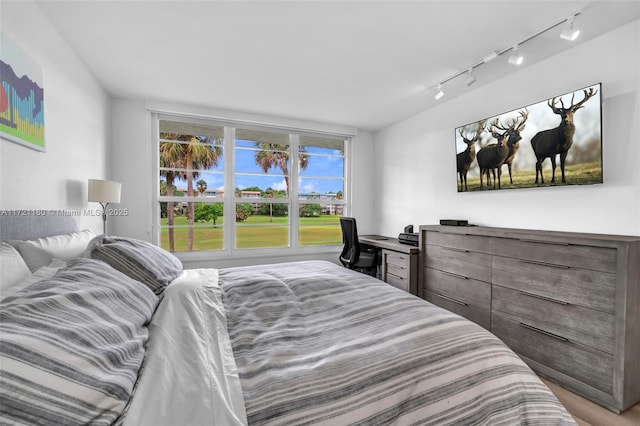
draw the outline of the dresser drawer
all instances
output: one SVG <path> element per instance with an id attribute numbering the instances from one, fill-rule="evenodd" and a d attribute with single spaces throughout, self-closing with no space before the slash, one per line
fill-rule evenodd
<path id="1" fill-rule="evenodd" d="M 409 276 L 410 259 L 408 255 L 387 250 L 382 250 L 382 260 L 383 270 L 385 277 L 391 275 L 400 278 L 407 279 Z M 387 281 L 386 277 L 384 281 Z"/>
<path id="2" fill-rule="evenodd" d="M 505 313 L 512 317 L 534 325 L 539 325 L 551 333 L 561 335 L 570 340 L 611 354 L 614 348 L 615 320 L 614 315 L 572 304 L 566 304 L 559 300 L 550 300 L 532 292 L 518 291 L 499 286 L 493 286 L 492 293 L 492 307 L 493 311 Z"/>
<path id="3" fill-rule="evenodd" d="M 386 275 L 393 275 L 404 279 L 408 278 L 408 272 L 407 268 L 406 268 L 391 264 L 387 264 L 386 267 Z"/>
<path id="4" fill-rule="evenodd" d="M 461 234 L 455 234 L 443 232 L 431 231 L 426 231 L 426 245 L 432 245 L 467 251 L 480 252 L 490 254 L 492 253 L 491 238 L 487 237 Z"/>
<path id="5" fill-rule="evenodd" d="M 426 300 L 449 311 L 466 318 L 480 325 L 490 331 L 490 311 L 486 309 L 482 309 L 470 304 L 458 300 L 454 298 L 427 290 L 425 293 Z"/>
<path id="6" fill-rule="evenodd" d="M 610 394 L 613 387 L 613 356 L 608 354 L 572 341 L 564 336 L 556 334 L 523 320 L 516 320 L 499 314 L 493 313 L 491 318 L 492 332 L 506 343 L 512 349 L 523 356 L 576 379 L 594 388 Z"/>
<path id="7" fill-rule="evenodd" d="M 410 256 L 406 254 L 396 252 L 388 250 L 382 250 L 383 255 L 384 263 L 388 265 L 392 265 L 406 269 L 409 269 Z"/>
<path id="8" fill-rule="evenodd" d="M 564 244 L 504 238 L 494 238 L 492 245 L 494 254 L 501 256 L 517 258 L 560 266 L 577 267 L 615 274 L 616 271 L 617 250 L 613 248 L 585 246 L 569 244 Z"/>
<path id="9" fill-rule="evenodd" d="M 490 283 L 478 280 L 464 278 L 434 269 L 430 268 L 424 268 L 424 278 L 426 286 L 425 290 L 455 298 L 455 299 L 488 311 L 491 306 L 491 287 Z"/>
<path id="10" fill-rule="evenodd" d="M 409 278 L 410 259 L 408 255 L 387 250 L 383 250 L 382 253 L 383 280 L 389 283 L 393 278 L 396 282 L 401 279 L 406 280 Z M 402 286 L 409 286 L 406 283 Z"/>
<path id="11" fill-rule="evenodd" d="M 395 287 L 410 293 L 410 285 L 409 281 L 407 277 L 402 277 L 395 275 L 391 273 L 388 273 L 385 278 L 385 282 Z"/>
<path id="12" fill-rule="evenodd" d="M 469 319 L 489 329 L 490 325 L 491 291 L 491 285 L 487 282 L 476 280 L 463 278 L 430 268 L 424 268 L 424 281 L 426 285 L 425 291 L 426 299 L 435 304 Z"/>
<path id="13" fill-rule="evenodd" d="M 615 313 L 615 295 L 616 275 L 609 273 L 571 267 L 544 264 L 533 261 L 497 256 L 493 256 L 492 263 L 492 276 L 494 284 L 536 294 L 553 299 L 561 300 L 569 303 L 610 313 Z"/>
<path id="14" fill-rule="evenodd" d="M 444 247 L 427 245 L 425 252 L 425 266 L 452 274 L 454 274 L 462 278 L 471 278 L 483 281 L 490 282 L 491 278 L 492 256 L 488 254 L 475 252 L 465 251 Z"/>

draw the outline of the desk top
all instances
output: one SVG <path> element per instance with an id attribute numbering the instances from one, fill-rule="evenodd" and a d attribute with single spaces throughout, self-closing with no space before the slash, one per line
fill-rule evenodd
<path id="1" fill-rule="evenodd" d="M 419 251 L 419 247 L 400 243 L 397 238 L 378 235 L 360 235 L 359 240 L 360 244 L 372 246 L 395 251 L 408 254 L 417 254 Z"/>

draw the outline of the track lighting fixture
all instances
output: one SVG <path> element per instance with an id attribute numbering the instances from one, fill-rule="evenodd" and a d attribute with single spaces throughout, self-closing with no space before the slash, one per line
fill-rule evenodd
<path id="1" fill-rule="evenodd" d="M 468 74 L 467 78 L 465 82 L 466 86 L 470 86 L 476 82 L 476 78 L 474 74 L 473 73 L 473 68 L 469 68 L 469 69 L 467 73 Z"/>
<path id="2" fill-rule="evenodd" d="M 561 38 L 569 41 L 573 41 L 577 39 L 580 33 L 580 29 L 575 29 L 574 26 L 575 16 L 572 16 L 567 19 L 569 26 L 570 27 L 562 31 L 560 36 Z"/>
<path id="3" fill-rule="evenodd" d="M 508 62 L 513 65 L 518 66 L 522 64 L 524 60 L 524 59 L 523 55 L 519 53 L 518 48 L 519 50 L 519 45 L 514 45 L 513 47 L 513 51 L 512 55 L 508 58 Z"/>
<path id="4" fill-rule="evenodd" d="M 474 73 L 475 68 L 482 66 L 502 55 L 509 53 L 508 63 L 518 67 L 524 63 L 524 57 L 519 51 L 521 46 L 542 35 L 563 25 L 568 23 L 568 28 L 562 31 L 561 36 L 563 39 L 572 41 L 578 38 L 580 30 L 574 28 L 574 21 L 582 12 L 576 12 L 575 14 L 552 25 L 508 47 L 498 50 L 494 50 L 462 70 L 455 73 L 444 79 L 439 81 L 433 98 L 437 101 L 444 97 L 444 93 L 442 89 L 442 85 L 460 77 L 465 75 L 465 82 L 466 86 L 470 86 L 476 83 L 476 76 Z M 435 86 L 428 86 L 432 88 Z"/>
<path id="5" fill-rule="evenodd" d="M 494 51 L 488 54 L 483 58 L 483 62 L 486 63 L 487 63 L 491 61 L 496 58 L 497 58 L 498 54 L 498 52 Z"/>

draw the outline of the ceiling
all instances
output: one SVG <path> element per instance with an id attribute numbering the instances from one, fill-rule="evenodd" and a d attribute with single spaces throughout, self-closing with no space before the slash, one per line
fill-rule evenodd
<path id="1" fill-rule="evenodd" d="M 568 42 L 558 36 L 566 22 L 525 44 L 520 48 L 526 55 L 526 66 L 634 20 L 640 16 L 640 1 L 460 1 L 170 1 L 36 0 L 38 5 L 111 96 L 119 98 L 162 101 L 337 124 L 375 131 L 434 106 L 434 85 L 477 63 L 492 50 L 504 50 L 580 11 L 575 23 L 582 31 L 578 41 Z M 471 88 L 464 85 L 465 75 L 444 84 L 445 96 L 439 103 L 515 71 L 506 61 L 508 52 L 495 60 L 476 67 L 477 81 Z"/>

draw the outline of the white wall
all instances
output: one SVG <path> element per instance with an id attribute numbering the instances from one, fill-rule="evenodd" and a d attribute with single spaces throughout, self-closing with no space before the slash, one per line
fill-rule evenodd
<path id="1" fill-rule="evenodd" d="M 144 101 L 113 99 L 111 112 L 113 141 L 112 146 L 113 161 L 112 165 L 113 179 L 122 183 L 121 200 L 119 208 L 128 209 L 128 216 L 113 217 L 111 223 L 112 234 L 152 241 L 152 194 L 151 185 L 152 155 L 150 151 L 150 113 L 146 110 Z"/>
<path id="2" fill-rule="evenodd" d="M 122 182 L 122 201 L 119 207 L 129 211 L 128 216 L 113 217 L 110 223 L 110 232 L 135 238 L 152 241 L 154 231 L 152 227 L 153 211 L 152 183 L 155 178 L 153 172 L 157 154 L 152 147 L 153 140 L 150 117 L 146 102 L 122 99 L 113 99 L 111 112 L 113 131 L 113 179 Z M 361 233 L 373 232 L 375 228 L 373 209 L 373 167 L 372 134 L 365 132 L 361 132 L 353 138 L 352 151 L 354 160 L 352 164 L 352 214 L 358 218 L 358 226 Z M 246 114 L 187 106 L 165 106 L 157 103 L 160 107 L 212 117 L 223 117 L 249 120 L 253 117 L 256 122 L 266 123 L 271 118 Z M 215 267 L 227 267 L 258 263 L 290 261 L 292 257 L 271 256 L 259 258 L 245 259 L 237 258 L 215 259 Z M 337 261 L 338 249 L 333 248 L 324 253 L 296 256 L 296 260 L 310 258 Z M 212 266 L 212 260 L 191 259 L 184 258 L 183 262 L 187 268 Z M 272 117 L 270 123 L 299 128 L 301 124 L 294 120 Z M 333 126 L 320 123 L 307 123 L 311 129 L 321 129 Z"/>
<path id="3" fill-rule="evenodd" d="M 441 218 L 467 219 L 472 223 L 489 226 L 619 234 L 640 235 L 640 144 L 638 140 L 640 133 L 640 20 L 625 26 L 541 62 L 519 70 L 497 81 L 477 88 L 460 97 L 443 102 L 437 106 L 374 134 L 377 197 L 375 206 L 377 229 L 381 234 L 396 235 L 407 224 L 437 224 Z M 574 187 L 537 188 L 461 193 L 457 193 L 454 133 L 456 127 L 527 105 L 598 82 L 602 82 L 604 184 Z M 531 149 L 528 141 L 521 141 L 521 149 Z"/>
<path id="4" fill-rule="evenodd" d="M 99 215 L 90 215 L 83 209 L 95 209 L 100 206 L 87 203 L 87 179 L 92 178 L 107 178 L 109 173 L 109 97 L 81 61 L 46 18 L 34 2 L 25 0 L 20 2 L 3 2 L 0 23 L 3 33 L 42 67 L 45 105 L 45 140 L 47 152 L 39 152 L 5 140 L 0 140 L 0 209 L 58 209 L 80 215 L 77 219 L 79 226 L 101 232 L 102 221 Z"/>

